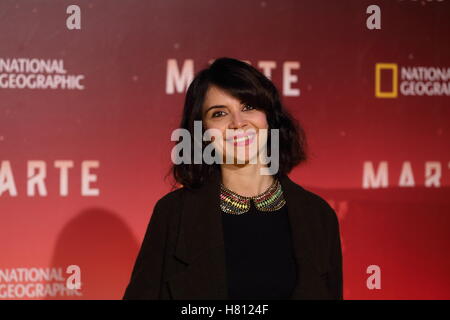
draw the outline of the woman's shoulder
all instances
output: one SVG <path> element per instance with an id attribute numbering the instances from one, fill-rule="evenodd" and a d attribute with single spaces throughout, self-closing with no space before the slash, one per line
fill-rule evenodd
<path id="1" fill-rule="evenodd" d="M 300 186 L 300 187 L 308 199 L 315 205 L 328 210 L 333 210 L 331 206 L 329 204 L 327 200 L 325 200 L 325 198 L 314 192 L 309 189 L 303 188 L 305 187 Z"/>
<path id="2" fill-rule="evenodd" d="M 288 178 L 288 184 L 287 182 L 288 187 L 293 194 L 294 192 L 294 199 L 297 199 L 299 201 L 305 201 L 309 207 L 315 208 L 314 212 L 318 212 L 322 214 L 324 218 L 332 219 L 336 219 L 337 216 L 335 211 L 330 205 L 327 200 L 323 197 L 307 188 L 293 181 Z"/>
<path id="3" fill-rule="evenodd" d="M 176 216 L 176 213 L 180 211 L 178 209 L 181 204 L 181 197 L 183 192 L 182 188 L 173 190 L 167 193 L 157 200 L 155 204 L 151 215 L 151 219 L 155 224 L 167 223 L 173 220 Z"/>
<path id="4" fill-rule="evenodd" d="M 167 193 L 159 199 L 156 203 L 155 207 L 159 207 L 163 208 L 166 207 L 168 208 L 173 206 L 182 201 L 182 197 L 185 190 L 184 191 L 185 187 L 181 187 Z"/>

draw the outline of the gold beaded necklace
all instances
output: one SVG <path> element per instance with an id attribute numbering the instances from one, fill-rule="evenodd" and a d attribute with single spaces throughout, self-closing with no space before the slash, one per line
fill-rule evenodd
<path id="1" fill-rule="evenodd" d="M 250 197 L 242 196 L 234 192 L 227 188 L 221 183 L 220 194 L 220 207 L 223 212 L 238 215 L 250 211 L 251 201 L 253 201 L 257 210 L 264 212 L 273 212 L 283 207 L 286 202 L 283 195 L 281 185 L 277 179 L 275 179 L 271 186 L 265 191 L 259 195 Z"/>

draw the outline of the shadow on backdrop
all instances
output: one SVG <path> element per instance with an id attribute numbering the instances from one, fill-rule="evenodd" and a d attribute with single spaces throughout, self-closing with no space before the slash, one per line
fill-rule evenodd
<path id="1" fill-rule="evenodd" d="M 53 268 L 62 268 L 63 275 L 67 280 L 66 268 L 70 265 L 78 265 L 81 270 L 81 296 L 71 296 L 61 295 L 46 298 L 50 300 L 95 299 L 121 299 L 128 283 L 139 247 L 130 229 L 118 214 L 101 208 L 90 208 L 83 211 L 68 222 L 59 234 L 54 251 L 51 266 Z"/>

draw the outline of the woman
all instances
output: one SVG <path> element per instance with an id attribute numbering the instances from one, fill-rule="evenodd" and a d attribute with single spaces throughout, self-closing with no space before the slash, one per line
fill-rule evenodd
<path id="1" fill-rule="evenodd" d="M 191 132 L 192 151 L 197 141 L 194 137 L 194 121 L 201 121 L 203 131 L 214 130 L 223 134 L 211 137 L 214 149 L 222 160 L 231 155 L 232 160 L 211 164 L 188 161 L 173 166 L 173 177 L 183 187 L 167 194 L 157 202 L 151 218 L 125 294 L 123 299 L 342 299 L 342 260 L 338 221 L 334 210 L 320 197 L 290 180 L 287 175 L 293 167 L 307 160 L 305 134 L 282 106 L 277 90 L 271 81 L 249 64 L 230 58 L 219 58 L 208 68 L 198 73 L 187 91 L 181 127 Z M 278 129 L 277 142 L 270 133 L 264 136 L 264 130 Z M 276 172 L 261 174 L 276 161 Z M 208 146 L 208 141 L 202 141 L 201 152 Z M 262 140 L 262 146 L 258 145 L 255 154 L 253 145 Z M 267 146 L 267 157 L 260 157 L 264 150 Z M 270 155 L 271 162 L 262 161 Z M 190 160 L 194 158 L 194 152 L 190 152 Z"/>

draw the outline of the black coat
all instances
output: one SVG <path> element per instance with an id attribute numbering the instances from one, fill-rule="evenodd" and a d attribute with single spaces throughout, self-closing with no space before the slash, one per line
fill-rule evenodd
<path id="1" fill-rule="evenodd" d="M 197 299 L 220 300 L 228 299 L 226 275 L 225 254 L 221 215 L 219 204 L 220 175 L 214 175 L 207 184 L 194 191 L 182 188 L 169 193 L 159 200 L 156 204 L 134 267 L 129 284 L 124 295 L 123 299 Z M 295 259 L 297 267 L 297 282 L 291 299 L 343 299 L 342 259 L 338 220 L 335 212 L 324 199 L 293 182 L 286 176 L 282 176 L 280 181 L 288 207 L 288 215 L 291 227 Z"/>

